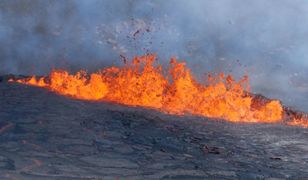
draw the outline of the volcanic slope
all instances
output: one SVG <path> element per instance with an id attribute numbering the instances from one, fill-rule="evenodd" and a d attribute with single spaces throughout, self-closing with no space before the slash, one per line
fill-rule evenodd
<path id="1" fill-rule="evenodd" d="M 154 110 L 99 102 L 81 101 L 58 95 L 45 89 L 19 84 L 2 82 L 0 86 L 0 179 L 95 179 L 238 179 L 268 179 L 273 178 L 308 179 L 308 128 L 288 126 L 281 124 L 255 124 L 235 123 L 193 116 L 172 116 Z"/>

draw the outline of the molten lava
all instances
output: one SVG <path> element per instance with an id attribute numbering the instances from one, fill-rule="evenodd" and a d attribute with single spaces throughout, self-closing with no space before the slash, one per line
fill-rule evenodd
<path id="1" fill-rule="evenodd" d="M 140 106 L 158 109 L 167 113 L 181 115 L 186 113 L 191 114 L 209 117 L 220 118 L 235 122 L 280 122 L 283 116 L 283 109 L 281 103 L 276 100 L 271 100 L 265 103 L 260 103 L 256 106 L 253 98 L 249 91 L 249 84 L 247 76 L 237 82 L 230 76 L 225 76 L 223 73 L 216 77 L 209 76 L 205 83 L 201 83 L 196 80 L 186 66 L 184 62 L 179 62 L 172 57 L 167 73 L 163 71 L 162 65 L 155 65 L 155 55 L 147 55 L 149 56 L 135 57 L 132 62 L 123 67 L 112 67 L 100 70 L 97 73 L 89 74 L 84 71 L 80 71 L 74 75 L 68 73 L 67 71 L 59 70 L 52 71 L 49 77 L 36 78 L 34 75 L 29 79 L 21 79 L 16 82 L 42 87 L 45 87 L 57 93 L 75 98 L 87 100 L 100 100 L 135 106 Z"/>
<path id="2" fill-rule="evenodd" d="M 286 111 L 289 116 L 290 121 L 286 123 L 289 125 L 295 126 L 299 126 L 308 128 L 308 114 L 302 113 L 304 112 L 296 112 L 289 109 L 286 109 Z"/>

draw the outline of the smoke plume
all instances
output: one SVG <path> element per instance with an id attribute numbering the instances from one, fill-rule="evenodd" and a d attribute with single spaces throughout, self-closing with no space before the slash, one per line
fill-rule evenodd
<path id="1" fill-rule="evenodd" d="M 54 68 L 61 68 L 73 71 L 80 69 L 94 71 L 105 66 L 122 64 L 123 57 L 130 58 L 134 56 L 149 53 L 157 53 L 158 57 L 162 63 L 166 63 L 169 58 L 174 56 L 186 60 L 188 65 L 198 77 L 202 79 L 200 74 L 208 71 L 229 73 L 237 77 L 248 74 L 251 80 L 253 92 L 262 93 L 270 97 L 282 99 L 285 104 L 293 106 L 303 110 L 308 110 L 308 104 L 304 100 L 308 95 L 307 71 L 308 65 L 308 43 L 307 39 L 308 31 L 308 2 L 304 0 L 201 0 L 159 0 L 155 1 L 147 0 L 65 0 L 1 0 L 0 5 L 0 74 L 31 74 L 44 75 Z"/>

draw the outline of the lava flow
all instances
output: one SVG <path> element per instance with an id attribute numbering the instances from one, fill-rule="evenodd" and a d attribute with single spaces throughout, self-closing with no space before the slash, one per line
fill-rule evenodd
<path id="1" fill-rule="evenodd" d="M 135 57 L 132 62 L 127 64 L 123 67 L 112 67 L 103 69 L 95 73 L 89 74 L 85 71 L 80 71 L 75 74 L 70 74 L 66 71 L 60 70 L 55 70 L 47 77 L 38 78 L 34 76 L 30 78 L 20 79 L 16 81 L 25 84 L 43 87 L 47 88 L 57 93 L 79 99 L 101 101 L 109 101 L 127 105 L 148 107 L 158 109 L 164 112 L 177 115 L 190 114 L 208 117 L 221 118 L 234 122 L 264 122 L 268 123 L 281 121 L 284 113 L 280 101 L 276 100 L 269 100 L 265 102 L 258 102 L 249 92 L 249 84 L 248 77 L 244 76 L 240 81 L 235 81 L 230 75 L 226 76 L 223 73 L 216 77 L 209 75 L 206 81 L 203 83 L 198 82 L 191 73 L 189 68 L 186 67 L 184 62 L 179 62 L 174 58 L 172 58 L 166 72 L 163 69 L 161 65 L 157 65 L 155 61 L 155 55 L 146 55 L 148 56 Z"/>

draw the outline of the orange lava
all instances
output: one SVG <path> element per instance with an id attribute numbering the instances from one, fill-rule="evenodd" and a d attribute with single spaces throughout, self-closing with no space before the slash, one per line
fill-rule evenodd
<path id="1" fill-rule="evenodd" d="M 272 100 L 268 102 L 253 106 L 253 98 L 249 93 L 249 83 L 247 75 L 239 81 L 235 81 L 232 77 L 221 74 L 217 77 L 209 76 L 206 82 L 201 83 L 196 80 L 191 73 L 189 68 L 186 67 L 184 62 L 179 62 L 174 58 L 171 59 L 167 72 L 163 71 L 163 67 L 155 62 L 155 55 L 146 55 L 148 56 L 135 57 L 132 62 L 123 67 L 112 67 L 103 69 L 95 73 L 91 74 L 81 71 L 73 75 L 68 73 L 67 71 L 59 70 L 52 71 L 49 77 L 36 78 L 35 75 L 29 79 L 18 80 L 17 82 L 41 87 L 45 87 L 60 94 L 86 100 L 112 101 L 117 103 L 135 106 L 140 106 L 158 109 L 167 113 L 180 115 L 187 114 L 191 114 L 209 117 L 220 118 L 234 122 L 264 122 L 268 123 L 281 121 L 283 114 L 283 109 L 281 103 L 277 100 Z"/>
<path id="2" fill-rule="evenodd" d="M 294 119 L 290 122 L 286 123 L 289 125 L 295 126 L 299 126 L 303 127 L 308 128 L 308 118 L 306 119 Z"/>
<path id="3" fill-rule="evenodd" d="M 297 114 L 293 114 L 291 117 L 291 121 L 290 121 L 286 124 L 293 126 L 299 126 L 303 127 L 308 128 L 308 115 L 303 113 L 299 113 Z"/>

